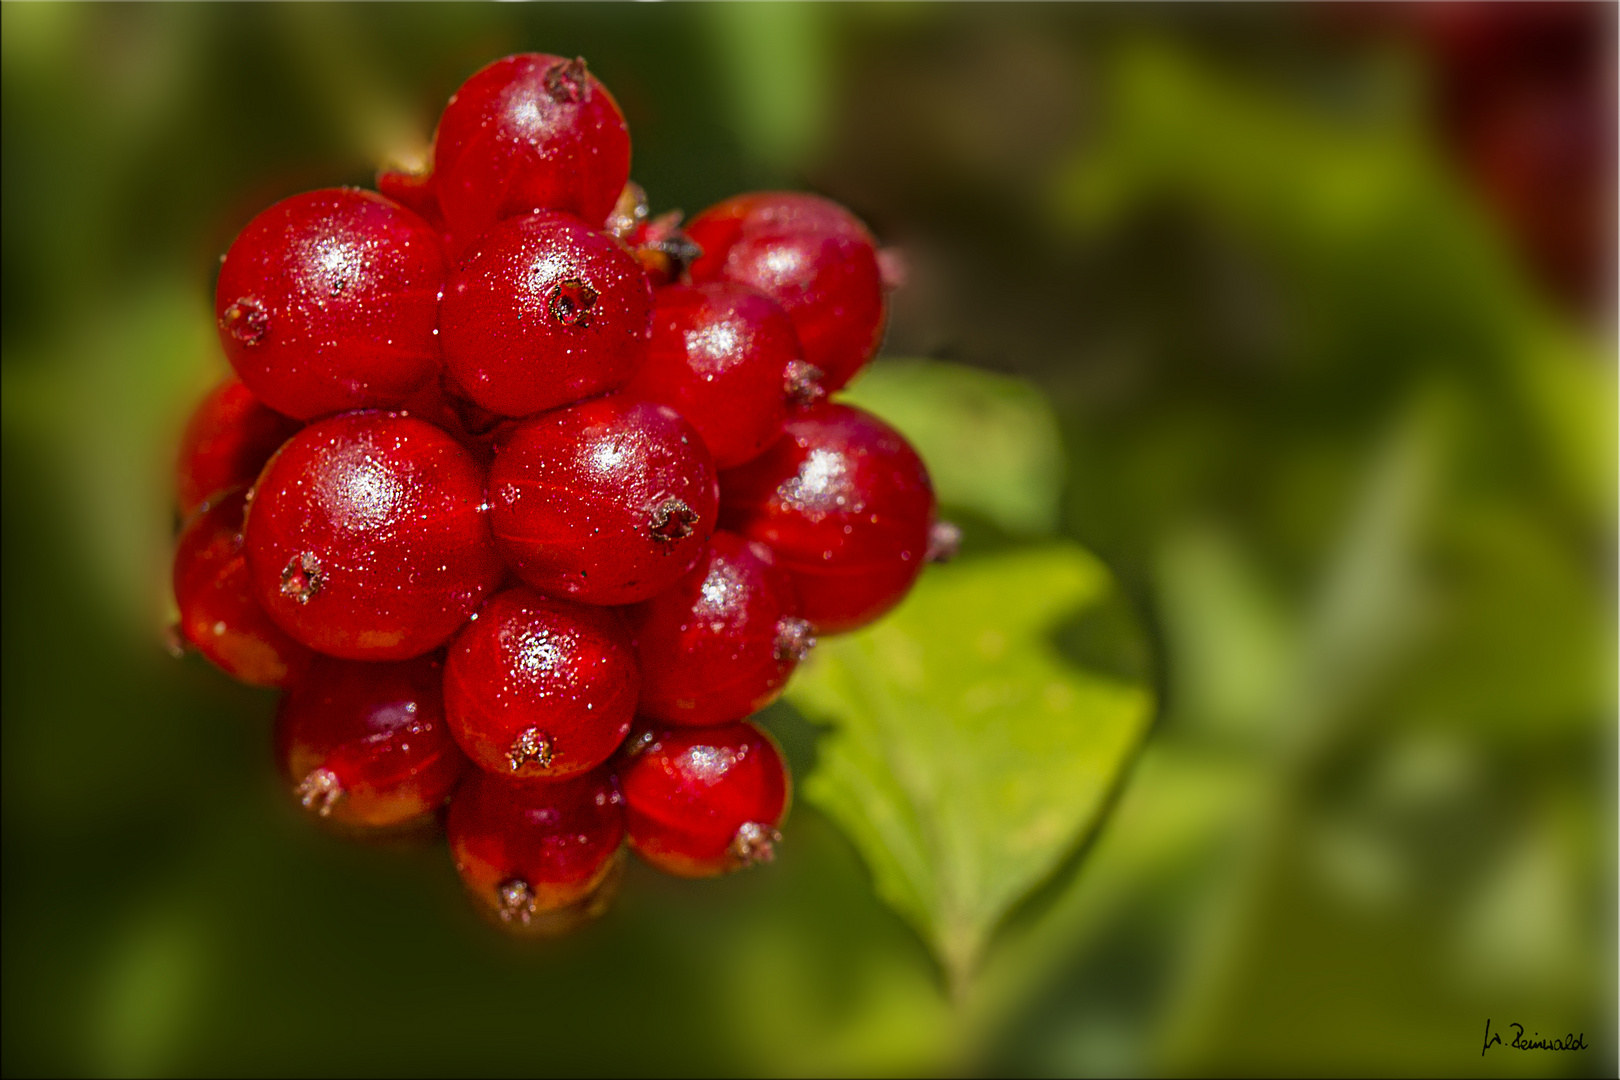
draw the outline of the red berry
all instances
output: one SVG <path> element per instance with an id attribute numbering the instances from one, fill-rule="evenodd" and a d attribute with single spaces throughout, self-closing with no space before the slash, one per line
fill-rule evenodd
<path id="1" fill-rule="evenodd" d="M 841 388 L 874 356 L 881 342 L 886 316 L 886 301 L 874 241 L 864 226 L 843 207 L 820 197 L 801 193 L 769 192 L 736 196 L 703 212 L 685 228 L 704 253 L 690 268 L 693 281 L 724 279 L 748 285 L 768 295 L 786 311 L 795 328 L 805 361 L 819 369 L 827 393 Z"/>
<path id="2" fill-rule="evenodd" d="M 656 291 L 649 357 L 627 387 L 626 394 L 671 405 L 698 429 L 719 468 L 732 468 L 760 454 L 778 434 L 788 413 L 790 365 L 800 358 L 792 324 L 773 301 L 752 289 L 723 281 L 697 286 L 672 286 Z"/>
<path id="3" fill-rule="evenodd" d="M 274 451 L 303 425 L 264 406 L 237 378 L 230 377 L 214 389 L 200 403 L 189 420 L 182 437 L 177 470 L 177 497 L 181 513 L 188 516 L 211 496 L 231 488 L 251 484 Z"/>
<path id="4" fill-rule="evenodd" d="M 540 591 L 593 604 L 623 605 L 649 598 L 673 584 L 702 558 L 717 517 L 717 486 L 712 461 L 697 432 L 671 408 L 654 403 L 609 396 L 527 419 L 503 438 L 488 477 L 492 529 L 508 565 L 520 578 Z"/>
<path id="5" fill-rule="evenodd" d="M 722 526 L 768 544 L 795 579 L 804 615 L 823 634 L 843 632 L 871 622 L 898 603 L 912 585 L 927 556 L 936 504 L 925 465 L 901 435 L 872 415 L 847 405 L 827 403 L 787 421 L 784 434 L 763 456 L 723 476 Z"/>
<path id="6" fill-rule="evenodd" d="M 483 473 L 471 456 L 445 432 L 416 418 L 394 413 L 358 412 L 330 418 L 305 428 L 276 453 L 256 485 L 244 535 L 255 594 L 272 618 L 298 640 L 322 652 L 351 659 L 394 660 L 420 655 L 444 643 L 497 585 L 504 572 L 489 535 L 483 504 Z"/>
<path id="7" fill-rule="evenodd" d="M 440 205 L 457 236 L 470 239 L 489 230 L 499 220 L 543 209 L 568 211 L 600 228 L 629 177 L 630 139 L 621 112 L 608 90 L 586 70 L 584 61 L 531 52 L 502 58 L 472 75 L 451 98 L 440 119 L 435 137 L 435 159 Z"/>
<path id="8" fill-rule="evenodd" d="M 626 806 L 630 844 L 637 854 L 662 871 L 686 877 L 712 876 L 757 863 L 771 861 L 789 801 L 790 781 L 775 741 L 750 723 L 734 723 L 713 728 L 656 728 L 635 741 L 633 753 L 625 755 L 619 773 Z"/>
<path id="9" fill-rule="evenodd" d="M 453 643 L 448 655 L 445 689 L 447 714 L 454 736 L 472 760 L 484 769 L 505 776 L 559 779 L 592 769 L 607 759 L 628 734 L 638 695 L 640 679 L 630 633 L 619 611 L 550 599 L 520 586 L 495 595 Z"/>
<path id="10" fill-rule="evenodd" d="M 796 665 L 814 644 L 809 623 L 798 617 L 798 604 L 790 574 L 776 565 L 769 547 L 719 530 L 712 536 L 709 556 L 670 590 L 626 611 L 636 638 L 643 676 L 639 712 L 655 720 L 684 725 L 714 725 L 742 719 L 777 699 Z"/>
<path id="11" fill-rule="evenodd" d="M 438 298 L 446 274 L 439 237 L 428 222 L 377 193 L 345 188 L 316 191 L 285 199 L 255 217 L 233 243 L 224 260 L 216 292 L 216 313 L 226 356 L 249 389 L 275 411 L 303 419 L 349 409 L 396 404 L 426 382 L 441 365 L 436 333 Z"/>
<path id="12" fill-rule="evenodd" d="M 376 177 L 376 187 L 379 193 L 410 210 L 442 234 L 447 228 L 438 199 L 436 177 L 431 171 L 381 170 Z"/>
<path id="13" fill-rule="evenodd" d="M 241 536 L 246 490 L 238 489 L 203 505 L 186 525 L 179 538 L 173 568 L 174 592 L 180 615 L 178 631 L 212 663 L 241 682 L 264 687 L 284 687 L 310 662 L 310 652 L 275 625 L 254 597 Z"/>
<path id="14" fill-rule="evenodd" d="M 651 289 L 637 262 L 619 242 L 566 214 L 546 212 L 507 221 L 476 240 L 451 275 L 443 303 L 441 322 L 447 366 L 471 399 L 483 407 L 506 416 L 524 416 L 620 388 L 644 360 L 650 331 Z"/>
<path id="15" fill-rule="evenodd" d="M 291 789 L 304 807 L 343 825 L 383 828 L 407 822 L 439 809 L 468 767 L 443 720 L 443 659 L 436 654 L 397 663 L 364 663 L 319 656 L 283 697 L 277 713 L 275 736 L 278 758 Z"/>
<path id="16" fill-rule="evenodd" d="M 623 801 L 614 776 L 604 768 L 562 781 L 507 780 L 480 773 L 471 776 L 455 794 L 447 823 L 447 836 L 458 873 L 477 904 L 500 920 L 521 929 L 538 915 L 564 908 L 588 897 L 612 871 L 625 831 Z"/>

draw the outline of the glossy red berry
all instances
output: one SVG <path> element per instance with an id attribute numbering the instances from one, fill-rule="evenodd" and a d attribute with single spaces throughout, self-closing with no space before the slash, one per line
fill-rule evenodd
<path id="1" fill-rule="evenodd" d="M 448 655 L 445 693 L 447 714 L 453 734 L 470 758 L 483 769 L 508 777 L 561 779 L 592 769 L 607 759 L 628 734 L 639 691 L 639 673 L 629 630 L 619 611 L 551 599 L 521 587 L 496 594 L 453 642 Z"/>
<path id="2" fill-rule="evenodd" d="M 441 364 L 436 328 L 439 295 L 446 271 L 438 233 L 418 216 L 377 193 L 345 188 L 316 191 L 283 200 L 256 216 L 233 242 L 222 266 L 215 298 L 219 332 L 228 359 L 249 389 L 274 410 L 302 420 L 348 409 L 396 404 L 431 378 Z"/>
<path id="3" fill-rule="evenodd" d="M 598 888 L 613 869 L 625 832 L 623 801 L 614 776 L 604 768 L 561 781 L 507 780 L 480 773 L 471 776 L 455 794 L 447 823 L 447 836 L 456 867 L 469 893 L 483 910 L 515 929 L 521 929 L 541 915 L 578 903 Z"/>
<path id="4" fill-rule="evenodd" d="M 270 462 L 256 484 L 244 534 L 255 595 L 273 619 L 299 641 L 329 655 L 366 660 L 398 660 L 420 655 L 444 643 L 498 584 L 504 572 L 490 538 L 483 503 L 483 470 L 447 433 L 419 419 L 395 413 L 355 412 L 314 423 L 290 440 Z"/>
<path id="5" fill-rule="evenodd" d="M 182 514 L 188 516 L 210 497 L 234 487 L 250 485 L 273 452 L 303 425 L 264 406 L 241 381 L 233 377 L 224 381 L 205 397 L 188 420 L 181 442 L 177 468 L 177 500 Z"/>
<path id="6" fill-rule="evenodd" d="M 457 236 L 469 239 L 488 231 L 498 220 L 544 209 L 567 211 L 600 228 L 629 177 L 630 141 L 622 114 L 608 90 L 587 70 L 584 61 L 531 52 L 502 58 L 475 73 L 453 94 L 438 123 L 434 157 L 440 205 Z"/>
<path id="7" fill-rule="evenodd" d="M 669 727 L 654 729 L 635 739 L 621 760 L 619 775 L 626 804 L 629 840 L 636 853 L 659 870 L 685 877 L 712 876 L 773 859 L 790 796 L 790 780 L 774 740 L 750 723 L 736 723 L 708 728 Z"/>
<path id="8" fill-rule="evenodd" d="M 771 297 L 791 318 L 806 362 L 819 369 L 823 388 L 829 393 L 842 387 L 872 358 L 881 343 L 886 316 L 886 301 L 874 240 L 861 222 L 840 205 L 810 194 L 765 191 L 735 197 L 706 210 L 685 227 L 704 254 L 690 267 L 693 281 L 725 279 L 753 287 Z"/>
<path id="9" fill-rule="evenodd" d="M 431 170 L 413 171 L 388 169 L 377 172 L 376 187 L 379 193 L 410 210 L 442 234 L 447 228 L 438 199 L 436 178 Z"/>
<path id="10" fill-rule="evenodd" d="M 443 715 L 443 659 L 438 653 L 398 663 L 365 663 L 317 656 L 304 675 L 295 680 L 279 705 L 274 736 L 279 762 L 292 792 L 305 808 L 344 826 L 388 827 L 417 819 L 442 807 L 469 765 L 450 734 Z"/>
<path id="11" fill-rule="evenodd" d="M 569 215 L 546 212 L 506 221 L 473 243 L 450 276 L 442 308 L 441 323 L 447 367 L 472 400 L 493 412 L 517 418 L 620 388 L 646 357 L 652 306 L 651 289 L 637 262 L 619 242 Z"/>
<path id="12" fill-rule="evenodd" d="M 597 399 L 533 417 L 519 424 L 502 441 L 488 476 L 492 529 L 509 568 L 540 592 L 593 604 L 623 605 L 646 599 L 672 585 L 702 558 L 717 518 L 717 485 L 711 459 L 696 430 L 668 406 L 616 397 Z"/>
<path id="13" fill-rule="evenodd" d="M 798 603 L 791 576 L 775 563 L 773 553 L 764 545 L 723 530 L 712 535 L 709 556 L 670 589 L 626 611 L 636 638 L 643 676 L 639 711 L 642 716 L 668 723 L 699 726 L 721 724 L 745 718 L 777 699 L 797 664 L 815 643 L 809 623 L 798 616 Z"/>
<path id="14" fill-rule="evenodd" d="M 769 545 L 794 578 L 804 615 L 821 633 L 839 633 L 867 624 L 895 606 L 912 586 L 926 559 L 936 506 L 926 466 L 902 436 L 873 415 L 847 405 L 827 403 L 788 420 L 782 437 L 761 457 L 722 476 L 722 526 Z"/>
<path id="15" fill-rule="evenodd" d="M 216 666 L 241 682 L 264 687 L 282 687 L 298 676 L 311 659 L 311 652 L 275 625 L 254 597 L 241 534 L 246 498 L 245 488 L 217 496 L 192 516 L 179 537 L 173 568 L 173 586 L 179 613 L 178 633 Z"/>
<path id="16" fill-rule="evenodd" d="M 774 301 L 747 287 L 723 281 L 697 286 L 672 286 L 656 291 L 652 336 L 647 359 L 625 390 L 627 395 L 671 405 L 699 430 L 719 469 L 735 467 L 758 455 L 776 438 L 787 415 L 791 395 L 808 395 L 812 388 L 790 382 L 804 366 L 792 367 L 800 358 L 792 324 Z"/>

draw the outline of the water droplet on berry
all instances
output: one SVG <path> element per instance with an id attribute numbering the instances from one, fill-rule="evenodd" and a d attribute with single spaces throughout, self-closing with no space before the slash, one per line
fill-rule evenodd
<path id="1" fill-rule="evenodd" d="M 510 768 L 514 773 L 530 761 L 536 761 L 543 768 L 547 768 L 553 763 L 553 741 L 538 729 L 531 727 L 520 733 L 506 753 L 506 757 Z"/>
<path id="2" fill-rule="evenodd" d="M 170 624 L 165 630 L 164 643 L 166 651 L 175 659 L 183 659 L 186 652 L 186 644 L 179 623 L 175 622 Z"/>
<path id="3" fill-rule="evenodd" d="M 562 325 L 586 327 L 590 325 L 590 311 L 598 299 L 598 293 L 581 279 L 571 278 L 554 285 L 548 299 L 548 309 L 553 318 Z"/>
<path id="4" fill-rule="evenodd" d="M 962 539 L 962 532 L 960 527 L 949 521 L 937 521 L 930 527 L 926 557 L 927 562 L 938 563 L 947 562 L 954 558 L 959 551 Z"/>
<path id="5" fill-rule="evenodd" d="M 738 828 L 729 847 L 729 852 L 745 866 L 774 862 L 775 846 L 782 841 L 780 831 L 756 822 L 746 822 Z"/>
<path id="6" fill-rule="evenodd" d="M 811 623 L 803 619 L 789 616 L 781 619 L 777 624 L 774 645 L 774 657 L 781 662 L 801 662 L 817 643 Z"/>
<path id="7" fill-rule="evenodd" d="M 671 496 L 666 498 L 655 507 L 651 513 L 649 523 L 649 532 L 657 540 L 672 544 L 693 534 L 700 517 L 689 505 L 679 498 Z"/>
<path id="8" fill-rule="evenodd" d="M 345 794 L 337 775 L 328 768 L 319 768 L 310 772 L 300 783 L 295 793 L 305 809 L 313 810 L 323 817 L 329 816 L 333 805 Z"/>
<path id="9" fill-rule="evenodd" d="M 281 594 L 302 605 L 319 593 L 324 583 L 324 574 L 318 558 L 312 552 L 305 552 L 292 557 L 281 573 Z"/>
<path id="10" fill-rule="evenodd" d="M 246 345 L 256 344 L 263 339 L 270 327 L 270 318 L 261 301 L 250 295 L 236 299 L 226 308 L 220 320 L 220 326 L 240 342 Z"/>

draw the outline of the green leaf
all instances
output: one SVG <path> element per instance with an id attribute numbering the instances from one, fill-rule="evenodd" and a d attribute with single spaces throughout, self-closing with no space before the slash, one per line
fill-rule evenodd
<path id="1" fill-rule="evenodd" d="M 942 504 L 979 512 L 1009 532 L 1024 535 L 1050 534 L 1057 521 L 1063 457 L 1058 424 L 1041 390 L 1023 380 L 950 363 L 915 360 L 887 360 L 873 364 L 841 398 L 876 413 L 907 437 L 924 457 Z"/>
<path id="2" fill-rule="evenodd" d="M 803 788 L 806 799 L 840 823 L 872 870 L 877 893 L 920 931 L 959 990 L 975 969 L 994 929 L 1007 912 L 1052 873 L 1096 824 L 1104 802 L 1147 727 L 1154 703 L 1142 684 L 1069 664 L 1055 643 L 1059 627 L 1119 599 L 1107 569 L 1086 551 L 1066 543 L 930 568 L 903 606 L 867 630 L 825 642 L 790 685 L 789 700 L 813 720 L 834 725 Z"/>

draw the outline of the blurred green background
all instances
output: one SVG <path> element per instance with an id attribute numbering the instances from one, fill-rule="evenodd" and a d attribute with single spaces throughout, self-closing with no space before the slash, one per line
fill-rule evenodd
<path id="1" fill-rule="evenodd" d="M 1616 1067 L 1614 7 L 1523 7 L 568 5 L 68 5 L 3 3 L 3 1063 L 5 1073 L 1164 1073 L 1614 1074 Z M 208 308 L 219 253 L 257 210 L 300 189 L 366 181 L 380 162 L 421 152 L 447 94 L 488 59 L 525 49 L 584 55 L 623 106 L 655 213 L 766 185 L 811 188 L 846 202 L 908 261 L 882 360 L 851 391 L 914 437 L 968 541 L 877 629 L 825 645 L 769 716 L 800 781 L 783 857 L 770 869 L 716 882 L 677 882 L 633 867 L 614 911 L 577 938 L 515 948 L 476 922 L 441 847 L 350 844 L 309 827 L 277 789 L 266 726 L 274 700 L 163 650 L 171 453 L 186 410 L 224 370 Z M 1585 1051 L 1480 1050 L 1486 1019 L 1500 1032 L 1584 1033 Z"/>

